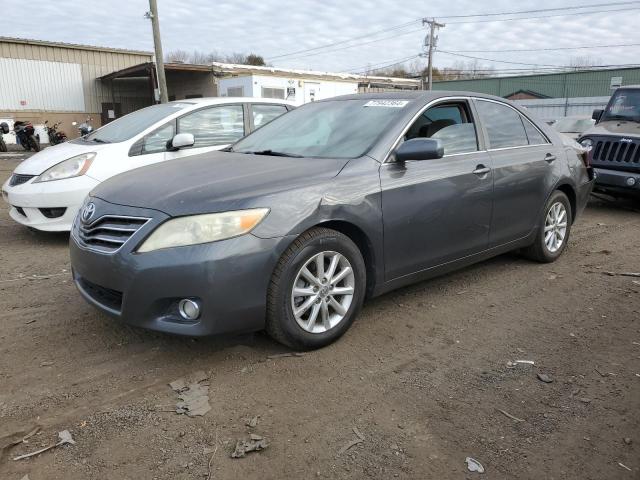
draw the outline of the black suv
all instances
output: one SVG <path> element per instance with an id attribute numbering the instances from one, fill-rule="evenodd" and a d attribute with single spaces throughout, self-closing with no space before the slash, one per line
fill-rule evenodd
<path id="1" fill-rule="evenodd" d="M 585 132 L 578 141 L 584 146 L 591 148 L 591 162 L 596 172 L 596 190 L 615 195 L 629 195 L 640 198 L 640 85 L 619 87 L 612 96 L 605 109 L 594 110 L 593 119 L 597 121 L 593 127 Z"/>

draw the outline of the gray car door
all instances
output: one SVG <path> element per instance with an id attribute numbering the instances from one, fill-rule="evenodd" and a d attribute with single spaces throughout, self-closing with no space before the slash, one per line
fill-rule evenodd
<path id="1" fill-rule="evenodd" d="M 491 159 L 483 149 L 471 105 L 465 100 L 446 100 L 422 112 L 408 128 L 402 140 L 417 137 L 440 138 L 444 145 L 445 157 L 433 160 L 395 162 L 392 155 L 380 168 L 381 192 L 384 231 L 385 261 L 385 278 L 390 280 L 448 262 L 487 249 L 492 203 L 492 181 Z"/>
<path id="2" fill-rule="evenodd" d="M 494 204 L 489 243 L 491 247 L 511 242 L 527 236 L 535 226 L 553 180 L 553 162 L 563 154 L 527 119 L 514 108 L 505 103 L 483 99 L 474 100 L 485 133 L 487 146 L 493 166 L 494 192 Z"/>

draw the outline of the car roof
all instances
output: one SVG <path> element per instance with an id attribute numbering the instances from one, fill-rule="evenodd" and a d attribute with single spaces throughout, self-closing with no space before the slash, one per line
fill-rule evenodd
<path id="1" fill-rule="evenodd" d="M 388 99 L 409 100 L 419 103 L 427 103 L 438 98 L 455 97 L 473 97 L 499 101 L 505 103 L 514 104 L 510 100 L 500 97 L 476 92 L 462 91 L 453 91 L 439 90 L 435 91 L 411 90 L 413 91 L 391 92 L 361 93 L 345 95 L 319 100 L 320 102 L 334 100 L 355 100 L 378 99 Z"/>
<path id="2" fill-rule="evenodd" d="M 189 103 L 200 106 L 235 103 L 265 103 L 282 104 L 294 106 L 296 105 L 292 102 L 287 100 L 266 98 L 244 97 L 203 97 L 199 98 L 192 98 L 180 100 L 175 100 L 168 103 Z"/>

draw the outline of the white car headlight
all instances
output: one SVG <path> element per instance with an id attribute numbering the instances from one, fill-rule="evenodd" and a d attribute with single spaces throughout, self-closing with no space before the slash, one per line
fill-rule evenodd
<path id="1" fill-rule="evenodd" d="M 204 214 L 175 218 L 167 221 L 154 230 L 151 234 L 136 251 L 141 253 L 166 248 L 207 243 L 226 239 L 248 233 L 256 227 L 269 211 L 266 207 L 253 209 L 208 214 Z"/>
<path id="2" fill-rule="evenodd" d="M 96 152 L 90 152 L 72 157 L 59 163 L 48 169 L 36 178 L 33 183 L 45 182 L 59 180 L 84 175 L 92 163 L 96 155 Z"/>

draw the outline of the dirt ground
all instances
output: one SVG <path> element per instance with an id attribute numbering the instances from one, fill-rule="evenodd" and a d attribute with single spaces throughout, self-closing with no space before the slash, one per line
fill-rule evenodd
<path id="1" fill-rule="evenodd" d="M 640 471 L 640 278 L 604 274 L 608 272 L 640 272 L 640 214 L 628 204 L 594 200 L 574 227 L 569 247 L 558 263 L 539 265 L 513 255 L 505 255 L 450 275 L 405 288 L 368 302 L 357 322 L 339 343 L 301 356 L 268 358 L 286 350 L 262 334 L 229 338 L 187 339 L 130 328 L 100 314 L 82 300 L 69 279 L 68 235 L 36 234 L 14 223 L 2 206 L 0 225 L 0 447 L 21 439 L 37 425 L 39 432 L 21 444 L 5 448 L 0 463 L 1 480 L 82 479 L 198 479 L 299 479 L 303 478 L 440 479 L 639 479 Z M 211 411 L 193 419 L 174 412 L 177 397 L 167 383 L 201 370 L 208 376 Z M 240 459 L 229 458 L 237 440 L 247 438 L 251 432 L 265 437 L 269 447 Z M 76 442 L 23 461 L 12 458 L 55 442 L 58 432 L 68 428 Z M 16 157 L 0 158 L 0 179 L 5 180 L 17 163 Z M 475 457 L 487 471 L 483 474 L 468 472 L 465 457 Z M 533 360 L 535 365 L 508 366 L 508 361 Z M 539 381 L 538 373 L 549 375 L 553 383 Z M 245 423 L 258 416 L 254 428 Z"/>

